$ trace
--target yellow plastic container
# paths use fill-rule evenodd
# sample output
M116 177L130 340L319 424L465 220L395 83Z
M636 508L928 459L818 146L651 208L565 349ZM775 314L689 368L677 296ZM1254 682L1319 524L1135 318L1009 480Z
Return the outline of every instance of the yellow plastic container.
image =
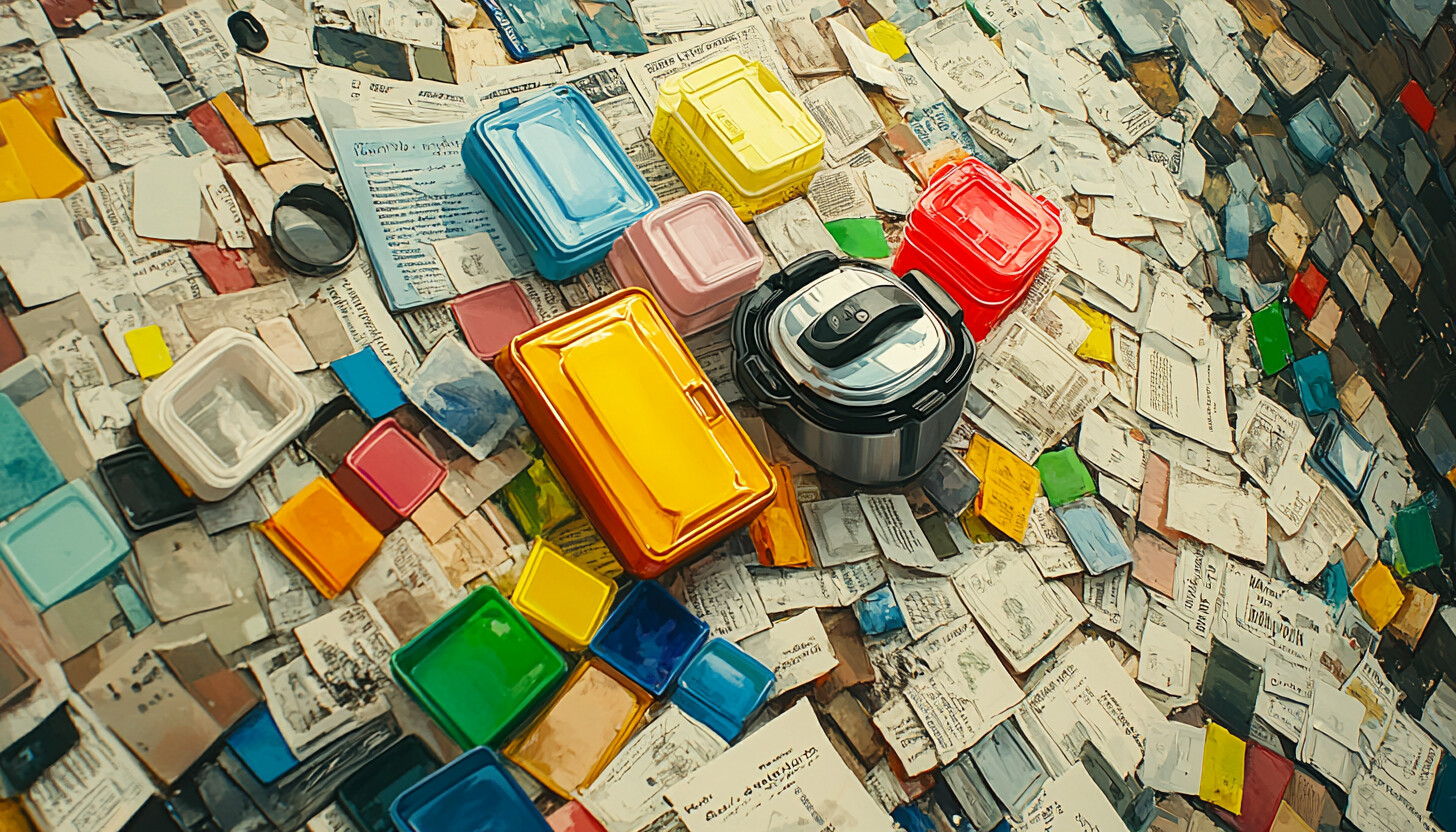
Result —
M579 663L555 698L502 753L561 797L570 798L590 785L630 738L652 701L651 695L600 659L594 658Z
M570 559L555 545L543 538L537 538L510 600L526 619L557 646L568 651L583 651L609 614L617 590L615 583Z
M588 518L630 575L651 579L751 522L774 498L775 485L766 463L666 318L653 296L639 288L623 289L517 336L495 359L498 372Z
M750 526L749 531L761 565L768 567L808 567L813 565L810 545L806 536L798 499L789 465L777 463L770 467L778 487L775 499Z
M661 85L650 138L690 191L711 190L723 195L743 221L807 192L810 179L822 163L824 134L802 103L785 89L777 77L762 64L731 53L670 77Z

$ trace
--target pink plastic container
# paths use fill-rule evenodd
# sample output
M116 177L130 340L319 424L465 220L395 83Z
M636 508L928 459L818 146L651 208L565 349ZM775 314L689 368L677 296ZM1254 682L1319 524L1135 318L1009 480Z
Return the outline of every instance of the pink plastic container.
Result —
M370 524L382 532L392 530L417 509L440 485L446 477L446 469L417 438L405 430L391 417L376 424L347 455L332 477L338 489Z
M540 323L525 293L515 281L507 281L480 289L450 302L450 307L461 329L468 347L477 357L490 362L514 337Z
M713 191L700 191L658 208L632 226L614 244L605 261L622 286L638 286L654 293L678 333L685 336L702 330L729 317L739 296L755 287L763 264L763 254L726 199Z

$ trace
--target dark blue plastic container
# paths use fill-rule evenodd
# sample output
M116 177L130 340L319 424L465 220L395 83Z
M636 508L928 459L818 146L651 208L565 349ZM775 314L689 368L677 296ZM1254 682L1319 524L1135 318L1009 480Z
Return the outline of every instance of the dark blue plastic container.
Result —
M390 814L399 832L551 832L551 828L507 770L498 753L486 746L479 746L467 752L401 794L391 806Z
M676 680L679 674L708 638L709 628L656 582L645 581L637 584L610 615L591 642L591 650L655 697L663 695Z
M525 102L512 98L504 100L496 111L482 116L472 125L461 150L466 170L491 200L522 234L536 269L548 280L561 281L581 273L603 260L614 242L627 228L659 206L659 201L590 101L573 87L562 85Z

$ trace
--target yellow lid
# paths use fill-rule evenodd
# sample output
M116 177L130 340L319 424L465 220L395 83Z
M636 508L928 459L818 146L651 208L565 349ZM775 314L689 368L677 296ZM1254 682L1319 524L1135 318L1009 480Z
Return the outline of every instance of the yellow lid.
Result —
M621 524L648 559L669 560L685 542L726 532L743 522L742 511L765 500L773 488L767 466L669 324L654 299L641 289L624 289L582 312L512 343L510 350L559 421L580 462L589 470L590 482L572 485L579 495L591 485L615 508L610 517L593 517L600 523Z
M268 164L272 161L260 132L242 112L228 93L224 92L212 99L212 103L255 166L261 167Z
M681 96L678 103L681 119L697 128L699 122L712 136L702 136L710 149L719 143L727 147L739 163L751 174L766 172L790 163L799 156L819 151L823 142L822 130L797 98L787 92L778 78L761 63L747 60L738 54L728 54L676 76L676 90Z
M130 352L138 374L143 378L151 378L161 374L172 367L173 361L159 325L150 325L127 331L124 335L124 340Z
M614 582L580 565L544 538L537 538L510 600L524 617L560 648L570 651L584 650L609 613L617 590Z
M36 195L41 198L52 198L64 196L83 184L86 178L83 171L48 135L32 113L17 98L0 101L0 137L15 153Z

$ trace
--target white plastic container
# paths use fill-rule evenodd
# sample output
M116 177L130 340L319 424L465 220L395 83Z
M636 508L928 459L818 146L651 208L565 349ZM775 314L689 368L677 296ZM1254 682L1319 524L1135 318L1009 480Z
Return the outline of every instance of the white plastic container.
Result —
M306 427L314 409L311 395L299 380L256 336L231 328L222 328L205 337L143 393L137 423L140 436L185 488L204 501L223 500L255 474Z

